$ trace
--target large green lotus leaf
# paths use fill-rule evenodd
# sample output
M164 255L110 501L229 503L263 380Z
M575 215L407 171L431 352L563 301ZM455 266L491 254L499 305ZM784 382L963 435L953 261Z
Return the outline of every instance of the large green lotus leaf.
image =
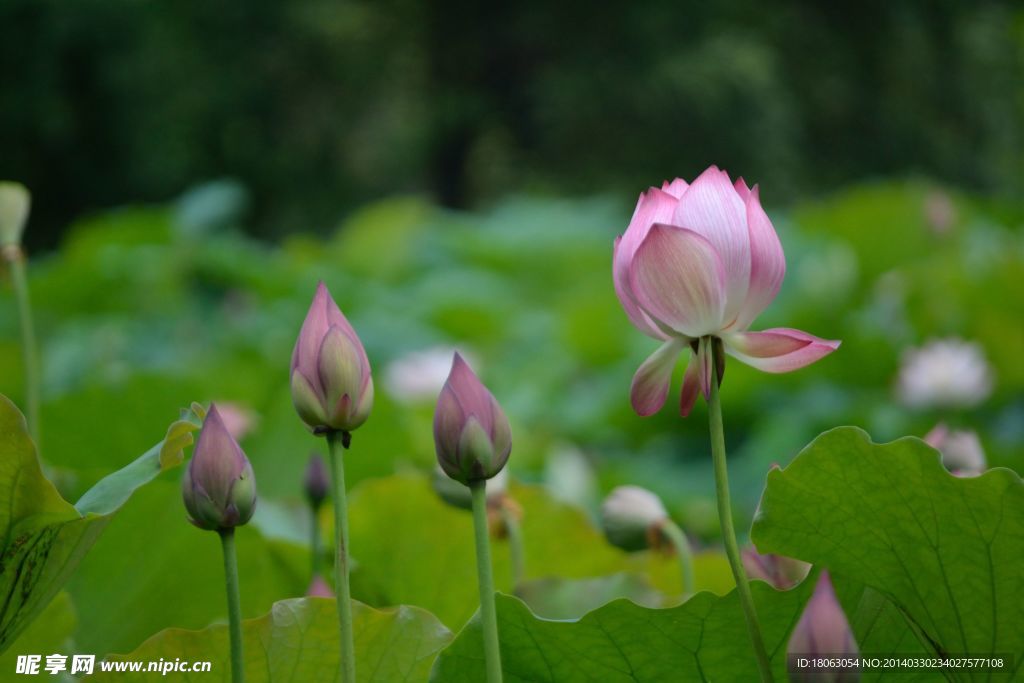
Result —
M275 603L268 614L243 622L243 645L247 683L307 683L339 680L338 622L335 601L321 598L289 599ZM451 633L430 613L415 607L403 606L385 610L377 610L354 602L353 616L358 681L387 683L416 682L424 681L437 654L452 638ZM227 625L219 624L200 631L167 629L150 638L131 654L107 657L109 662L173 660L211 661L211 672L192 676L172 673L159 679L169 681L231 681ZM155 673L102 673L95 676L95 681L152 681Z
M470 618L478 603L476 571L471 514L442 503L423 475L408 474L366 481L352 491L349 516L352 554L358 566L352 578L355 596L374 605L417 604L430 610L445 623L457 627ZM540 487L514 486L511 493L523 509L522 525L526 579L554 576L565 578L585 578L629 570L627 555L608 545L581 511L553 500ZM513 590L507 541L492 539L492 558L496 584L500 590Z
M1018 667L1024 656L1024 575L1019 568L1024 552L1024 487L1018 474L998 468L977 477L957 478L943 470L937 452L916 438L905 438L886 444L874 444L863 430L846 426L827 432L814 441L784 470L771 472L752 535L759 551L782 554L824 565L879 592L909 619L932 651L941 653L1012 654Z
M0 658L0 673L9 674L16 670L17 656L22 655L42 655L44 663L46 655L55 653L68 655L75 650L70 643L76 622L76 614L68 592L62 591L48 604L34 621L28 625Z
M63 499L50 481L44 477L23 416L5 396L0 395L0 535L5 539L0 561L0 596L4 597L0 617L0 652L4 651L30 622L41 612L69 578L124 501L139 487L181 461L181 448L191 441L191 429L200 419L190 412L170 428L167 438L128 466L101 481L74 506Z
M200 530L187 522L178 476L171 475L154 482L134 496L110 525L94 552L84 561L68 586L80 614L76 640L85 652L124 652L138 646L144 639L166 627L202 628L225 615L224 579L220 541L216 533ZM243 616L254 617L265 613L275 601L303 595L309 583L307 550L288 542L268 540L251 524L236 531Z
M723 597L702 591L680 606L667 609L649 609L625 600L615 600L575 621L554 621L537 618L521 600L503 595L497 596L498 626L506 682L567 683L599 681L603 683L662 683L666 681L752 681L758 679L757 666L750 645L742 612L735 591ZM786 643L814 584L810 580L789 591L780 593L761 581L751 584L765 640L778 680L784 680ZM437 660L430 680L436 683L477 683L485 678L481 633L478 618L474 618Z

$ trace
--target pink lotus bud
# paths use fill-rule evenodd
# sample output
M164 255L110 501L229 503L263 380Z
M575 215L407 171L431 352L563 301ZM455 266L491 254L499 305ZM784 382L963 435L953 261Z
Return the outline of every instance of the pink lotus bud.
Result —
M785 273L785 256L773 226L761 206L757 185L751 190L741 178L734 185L727 174L713 165L691 184L679 179L642 194L626 232L614 243L613 276L616 293L630 320L639 330L663 343L640 367L632 380L631 402L638 415L650 415L660 410L669 392L673 370L680 354L690 348L694 356L684 377L680 406L682 415L688 415L699 393L710 396L712 360L722 351L751 366L767 372L789 372L805 366L836 350L840 342L820 339L797 329L779 328L749 333L749 326L777 295ZM721 357L717 379L721 383Z
M312 580L306 592L306 596L309 597L334 598L335 596L331 588L327 583L320 575L316 575Z
M779 590L786 590L794 586L806 577L810 569L810 564L795 559L773 554L760 554L751 546L742 551L742 561L749 578L764 580Z
M221 530L243 525L250 519L254 511L257 497L253 470L246 456L228 431L215 405L211 406L206 416L183 480L182 490L184 503L192 523L201 528L211 530Z
M330 481L326 466L321 456L314 452L310 457L304 476L304 489L307 499L314 508L318 508L328 496L330 488Z
M628 551L640 550L649 547L651 540L657 538L659 527L669 516L660 498L652 492L639 486L627 485L614 488L603 502L600 511L601 524L609 543Z
M438 463L448 476L464 484L492 478L500 472L507 462L511 449L511 429L507 418L495 398L480 381L460 355L455 353L451 371L439 395L434 418L434 436Z
M4 181L0 183L0 249L7 247L16 247L20 245L22 233L28 216L30 205L30 195L24 186L16 182Z
M291 364L291 390L294 405L300 417L316 432L338 430L348 432L355 430L366 421L373 403L373 385L369 362L360 340L321 281L302 327L294 349Z
M788 645L789 656L839 658L857 657L859 651L845 614L837 598L828 573L822 570L814 592L793 632ZM795 670L792 674L794 682L815 681L851 682L859 679L859 672L847 670L827 673Z
M939 423L922 439L941 453L943 465L952 473L958 476L973 476L983 473L987 468L986 456L980 440L976 432L967 430L951 430L943 423Z

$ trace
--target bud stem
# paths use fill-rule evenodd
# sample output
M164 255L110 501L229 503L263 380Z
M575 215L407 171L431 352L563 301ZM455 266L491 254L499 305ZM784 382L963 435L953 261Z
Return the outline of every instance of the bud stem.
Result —
M225 574L230 636L230 652L233 683L244 683L244 664L242 640L240 599L237 562L234 541L234 527L219 530L222 545Z
M333 430L326 434L329 450L332 487L332 498L335 522L335 585L341 645L342 683L355 683L355 655L349 577L347 504L344 474L343 451L350 443L351 436L348 432Z
M517 515L502 504L501 509L501 517L507 533L512 571L513 585L517 586L523 581L525 568L522 530Z
M480 618L483 634L487 683L501 683L502 677L495 600L495 592L493 582L490 553L486 498L486 480L478 480L468 483L472 496L472 508L473 512L480 598Z
M322 558L322 544L320 530L319 510L322 504L318 503L310 505L311 520L310 533L311 569L311 580L316 579L320 574L320 566Z
M672 520L665 520L661 526L662 533L669 539L676 551L680 565L682 580L682 591L684 596L693 594L695 590L694 567L692 550L685 534Z
M18 310L24 369L26 407L28 426L37 450L40 446L39 419L40 388L39 365L24 255L20 248L16 247L4 250L4 256L9 265L10 272Z
M735 535L728 484L725 444L719 387L717 381L712 381L709 402L709 423L719 516L723 540L736 585L737 593L744 612L749 634L757 661L763 683L771 683L773 679L768 655L764 644L760 626L745 570L743 566ZM719 340L715 339L714 344L721 344Z

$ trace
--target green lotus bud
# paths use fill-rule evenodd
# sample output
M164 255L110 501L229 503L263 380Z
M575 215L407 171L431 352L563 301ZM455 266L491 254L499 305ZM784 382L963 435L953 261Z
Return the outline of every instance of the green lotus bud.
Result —
M652 546L652 540L658 539L659 529L669 516L659 497L650 491L637 486L628 485L614 488L601 505L601 519L602 527L609 542L618 547L628 551L640 550Z
M24 228L30 209L30 195L27 189L19 183L7 181L0 181L0 248L19 246Z

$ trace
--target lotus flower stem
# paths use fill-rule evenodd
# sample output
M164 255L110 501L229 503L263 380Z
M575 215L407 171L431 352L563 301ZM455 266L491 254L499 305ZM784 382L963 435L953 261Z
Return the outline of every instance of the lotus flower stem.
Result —
M244 683L244 663L242 639L240 597L237 563L234 540L234 528L226 528L219 531L222 544L224 563L228 609L230 637L230 652L233 683Z
M695 591L694 564L692 550L685 534L679 526L670 520L666 520L661 527L661 531L669 540L675 548L679 561L682 579L682 591L684 595L692 595Z
M513 585L518 586L524 578L525 567L522 528L516 514L508 509L503 505L501 509L502 521L505 527L508 538Z
M338 613L341 644L342 683L355 683L355 654L349 576L347 503L344 473L343 451L348 448L350 441L350 433L345 431L333 430L326 433L329 448L335 527L335 589Z
M322 556L322 543L320 531L320 524L319 515L320 505L313 505L310 507L311 513L310 540L311 562L311 581L320 576L320 567Z
M30 432L38 450L40 435L39 423L40 385L39 365L24 255L18 246L5 248L4 253L9 265L18 310L24 368L27 417Z
M760 626L745 570L742 561L735 535L728 484L725 443L718 378L720 360L716 359L714 369L711 374L709 406L709 422L719 517L724 543L739 597L744 613L750 637L763 683L771 683L773 679L768 655L764 644Z
M483 631L487 683L501 683L502 676L494 590L490 555L486 497L486 480L480 479L469 482L472 495L472 507L474 520L475 540L477 558L481 624Z

